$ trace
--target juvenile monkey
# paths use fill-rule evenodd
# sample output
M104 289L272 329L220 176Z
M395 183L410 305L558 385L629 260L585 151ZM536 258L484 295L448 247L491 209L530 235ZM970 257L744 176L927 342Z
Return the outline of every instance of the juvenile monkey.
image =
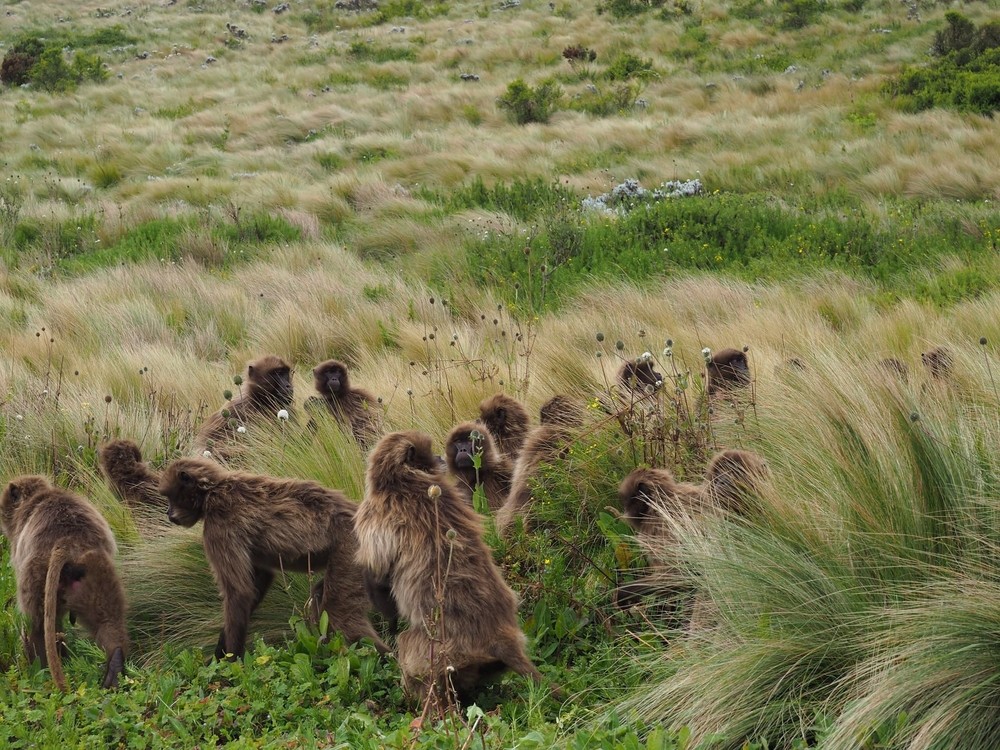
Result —
M708 504L728 514L747 518L754 513L755 507L754 499L770 475L766 462L758 455L748 451L733 449L727 449L716 454L708 464L702 488Z
M42 476L21 476L7 484L0 498L0 525L10 544L10 558L15 574L19 607L31 620L30 632L25 642L28 660L40 657L42 666L48 666L55 682L64 691L68 688L59 653L58 632L66 612L84 625L108 656L102 685L106 688L117 686L128 648L124 591L113 562L117 547L110 527L94 506L82 497L54 486Z
M204 520L203 543L207 559L222 595L224 624L216 650L216 658L244 655L249 618L263 599L277 571L322 572L324 577L313 586L314 615L327 611L331 628L341 631L349 642L369 637L381 652L389 650L376 634L367 616L370 608L361 569L354 559L358 545L352 529L357 506L341 493L307 480L284 479L241 472L230 472L210 460L194 456L173 461L163 472L159 490L168 500L167 519L186 528Z
M340 424L351 431L359 445L366 449L375 441L382 432L381 411L376 398L366 390L351 386L347 366L342 362L335 360L328 360L316 366L313 370L315 388L322 398L314 397L308 400L306 406L312 408L316 404L321 402Z
M663 375L654 369L652 362L641 359L624 363L620 368L618 374L619 384L627 391L633 393L639 397L651 394L660 389L663 383Z
M274 355L267 355L249 363L243 392L222 409L210 416L202 426L194 441L195 453L202 454L207 449L214 458L225 461L230 455L226 445L234 439L235 427L257 420L275 420L279 410L291 410L293 399L293 388L291 380L291 368L284 360ZM235 426L230 426L230 421L235 422Z
M949 348L942 346L937 346L921 354L921 359L929 374L936 380L947 380L951 374L954 360Z
M491 511L495 511L505 502L510 490L512 469L510 463L498 453L490 433L481 426L473 423L463 423L453 428L446 441L446 461L449 469L456 478L458 492L471 506L476 485L482 485L487 502ZM474 462L477 454L481 465L476 469Z
M378 442L368 459L365 497L355 519L359 561L379 585L388 586L408 627L398 637L398 657L407 693L421 699L432 686L446 698L449 680L463 701L477 686L509 668L538 682L542 678L525 651L525 637L517 621L517 597L504 581L483 538L482 520L454 488L434 455L430 437L417 431L389 433Z
M499 393L483 400L479 406L481 420L495 440L499 453L511 462L515 461L527 437L530 426L529 414L523 405L515 399L503 393Z

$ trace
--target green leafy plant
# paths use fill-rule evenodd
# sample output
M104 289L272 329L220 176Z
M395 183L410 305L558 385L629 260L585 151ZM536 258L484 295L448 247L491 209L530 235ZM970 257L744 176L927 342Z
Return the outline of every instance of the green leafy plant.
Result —
M532 87L519 78L508 84L506 91L497 101L499 107L508 113L512 120L517 124L540 123L547 123L562 97L562 90L554 81L548 80L542 82L536 87Z

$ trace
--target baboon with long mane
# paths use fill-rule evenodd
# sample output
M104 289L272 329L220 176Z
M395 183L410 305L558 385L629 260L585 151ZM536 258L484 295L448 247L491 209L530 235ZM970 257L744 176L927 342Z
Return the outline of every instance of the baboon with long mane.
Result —
M483 426L468 422L453 427L446 441L445 452L448 469L457 480L457 490L471 506L476 487L481 484L490 510L495 511L503 505L510 491L512 466L498 451L489 432ZM478 455L480 465L477 470L474 462Z
M48 666L55 682L63 690L68 689L59 652L58 632L65 614L83 623L107 656L103 687L115 687L123 670L128 641L125 619L126 605L124 591L113 561L117 546L109 525L92 504L76 494L56 487L42 476L21 476L7 484L0 498L0 525L10 544L10 558L15 574L19 607L31 620L30 631L24 643L28 659L40 658L42 666Z
M159 490L169 501L167 516L172 523L189 528L202 519L204 551L222 596L224 625L215 652L219 659L230 653L238 657L244 653L249 619L268 591L277 570L322 574L323 578L313 586L314 615L327 611L331 628L343 633L348 642L370 637L380 651L387 651L368 618L370 607L361 569L355 560L357 542L352 529L357 506L338 491L328 489L315 482L230 471L203 457L175 459L163 472Z
M407 693L421 699L432 686L447 700L449 680L456 690L459 700L464 700L482 683L509 668L538 682L542 677L525 652L526 638L517 621L517 597L503 579L483 538L482 520L455 489L433 452L430 437L418 431L394 432L382 438L369 455L365 495L354 522L359 543L358 558L374 581L389 588L401 614L409 626L397 638L399 661Z
M479 405L480 419L495 440L498 451L511 462L515 461L527 437L530 427L530 419L527 409L517 399L502 393L498 393L483 400Z
M210 416L202 426L194 440L194 451L199 454L209 451L212 457L224 461L229 457L229 443L233 440L236 427L258 420L273 421L281 409L288 410L292 408L294 394L291 378L291 368L283 359L274 355L266 355L249 363L243 391L226 406Z
M922 362L933 379L941 381L946 380L950 377L954 361L953 357L949 349L943 346L937 346L921 354L921 358Z
M382 432L381 411L376 398L366 390L351 386L347 365L337 360L326 360L313 369L314 385L321 397L311 397L305 404L311 411L321 404L325 406L327 410L345 429L349 429L358 443L365 449L369 448Z

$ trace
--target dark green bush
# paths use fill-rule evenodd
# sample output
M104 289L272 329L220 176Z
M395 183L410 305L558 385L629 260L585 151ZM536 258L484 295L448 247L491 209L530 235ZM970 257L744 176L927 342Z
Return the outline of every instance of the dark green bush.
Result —
M1000 110L1000 22L992 21L978 27L959 13L950 10L946 15L947 28L936 32L931 52L937 58L930 65L909 67L887 84L887 92L895 98L898 106L907 111L917 111L937 107L989 115Z
M616 18L626 18L638 15L654 8L661 8L666 4L666 0L606 0L598 4L597 9L598 14L609 13Z
M562 90L554 81L548 80L542 82L536 87L532 87L519 78L509 84L504 95L497 100L500 108L506 111L516 124L525 124L535 122L543 123L548 121L551 115L556 108L562 96Z
M630 53L620 53L611 62L605 75L608 79L614 81L624 81L635 78L650 78L656 75L651 59L644 59Z

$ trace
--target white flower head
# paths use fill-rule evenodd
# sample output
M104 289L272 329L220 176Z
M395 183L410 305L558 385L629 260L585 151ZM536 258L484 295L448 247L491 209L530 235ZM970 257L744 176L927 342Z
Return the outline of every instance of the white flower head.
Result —
M239 425L236 429L237 433L244 434L247 432L247 428L243 425ZM280 419L280 414L279 417Z
M655 388L659 389L663 385L663 381L659 378L655 383Z
M712 357L712 353L710 348L704 347L701 352L703 357L706 362L710 361Z
M203 457L207 458L211 458L212 454L210 450L204 450L202 454Z
M18 421L23 421L23 415L19 414L16 414L15 416L15 420Z
M668 358L672 357L672 349L673 348L667 347L663 349L663 357Z
M641 356L642 361L647 362L651 360L652 356L651 352L647 351L646 350Z
M288 410L282 409L277 412L277 419L284 422L288 421L290 417Z

